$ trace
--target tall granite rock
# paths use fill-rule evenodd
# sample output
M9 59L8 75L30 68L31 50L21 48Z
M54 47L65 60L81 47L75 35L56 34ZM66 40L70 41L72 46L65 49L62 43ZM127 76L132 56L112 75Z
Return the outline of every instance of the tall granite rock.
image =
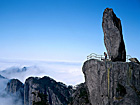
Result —
M118 62L104 61L100 61L95 59L91 59L91 60L86 61L83 66L83 72L85 76L85 81L88 89L89 95L89 99L92 105L140 105L140 65L136 63L128 62Z
M121 20L118 18L116 16L112 9L108 8L106 8L103 14L102 29L103 27L104 36L104 40L105 46L107 50L107 52L109 56L109 58L113 61L121 61L125 62L126 60L126 56L125 45L123 39L122 31Z

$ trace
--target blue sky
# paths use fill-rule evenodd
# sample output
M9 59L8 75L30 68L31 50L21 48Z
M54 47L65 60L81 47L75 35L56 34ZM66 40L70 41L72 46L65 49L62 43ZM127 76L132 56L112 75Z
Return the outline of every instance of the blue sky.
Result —
M0 0L0 59L17 59L38 60L61 61L67 61L82 62L86 60L86 56L93 52L95 53L102 54L105 50L103 38L102 23L102 17L104 9L107 7L113 8L113 9L117 16L121 19L123 31L127 54L129 54L133 57L140 59L140 47L139 49L140 41L140 1L138 0L79 0Z

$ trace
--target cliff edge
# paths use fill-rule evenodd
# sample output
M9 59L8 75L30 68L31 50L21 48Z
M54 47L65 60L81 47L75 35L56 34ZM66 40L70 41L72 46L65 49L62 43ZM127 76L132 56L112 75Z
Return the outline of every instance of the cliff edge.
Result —
M104 61L100 61L96 59L92 59L85 62L82 69L85 76L85 81L88 89L89 95L89 99L92 105L140 105L140 65L136 63L128 62L118 62Z

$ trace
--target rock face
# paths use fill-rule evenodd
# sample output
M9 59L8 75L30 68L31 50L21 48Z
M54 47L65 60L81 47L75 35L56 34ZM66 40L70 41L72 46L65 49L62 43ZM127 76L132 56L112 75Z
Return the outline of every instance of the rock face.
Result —
M104 36L104 40L105 46L107 50L109 57L112 61L121 61L125 62L126 60L126 54L124 40L123 42L122 28L120 19L116 17L116 16L112 9L106 8L103 14L102 29L103 27Z
M46 76L42 78L34 77L30 77L27 79L26 80L24 86L19 80L15 79L10 80L10 81L7 85L6 89L5 90L11 95L15 98L16 98L15 102L21 100L23 105L68 105L70 101L72 95L73 89L68 87L64 84L60 82L56 82L56 81Z
M89 96L85 83L82 83L75 88L74 90L72 86L67 86L64 84L60 82L56 82L56 81L46 76L42 78L34 77L30 77L27 79L26 80L24 86L19 80L15 79L10 80L10 81L7 85L6 89L5 89L10 95L19 100L15 100L15 102L22 99L22 104L25 105L91 105L89 101L88 95Z
M86 61L83 66L83 74L84 72L86 84L89 92L89 98L92 105L140 105L140 65L136 63L129 62L113 62L107 61L105 62L94 59L93 59Z
M85 83L82 83L78 85L76 89L76 91L75 89L72 95L72 100L70 104L71 105L91 105L89 101L89 97L88 99L89 93L88 95L87 87Z
M63 83L57 82L54 80L50 78L45 76L46 77L41 78L37 78L31 77L26 80L24 87L24 105L41 105L39 104L44 105L67 105L69 103L69 99L70 99L72 92L71 94L71 89L70 89L65 85Z
M17 79L11 79L10 82L9 81L5 90L8 92L6 93L8 93L14 97L15 97L15 100L13 101L18 102L16 101L21 101L22 105L23 103L24 90L24 86L22 82L21 82Z

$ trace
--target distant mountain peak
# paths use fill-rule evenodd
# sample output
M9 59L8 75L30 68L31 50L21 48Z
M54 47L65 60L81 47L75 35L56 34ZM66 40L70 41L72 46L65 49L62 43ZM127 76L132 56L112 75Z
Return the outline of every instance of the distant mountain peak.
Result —
M23 67L21 70L22 72L27 71L27 67Z
M8 79L7 78L3 76L0 74L0 78L4 79Z

